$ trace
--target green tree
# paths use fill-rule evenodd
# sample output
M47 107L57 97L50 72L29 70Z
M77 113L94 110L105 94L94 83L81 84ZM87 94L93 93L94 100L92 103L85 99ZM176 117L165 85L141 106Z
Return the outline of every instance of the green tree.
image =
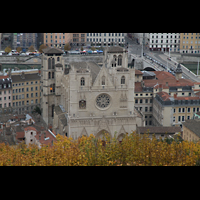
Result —
M68 42L66 45L65 43L64 50L67 51L71 49L71 47L69 43Z
M12 50L10 46L6 47L4 51L7 53L11 52L11 50Z
M95 47L93 45L91 48L92 51L95 51Z
M39 48L39 52L42 53L44 52L41 50L47 48L47 46L43 44L41 44Z
M41 110L37 105L32 112L33 113L37 113L41 115Z

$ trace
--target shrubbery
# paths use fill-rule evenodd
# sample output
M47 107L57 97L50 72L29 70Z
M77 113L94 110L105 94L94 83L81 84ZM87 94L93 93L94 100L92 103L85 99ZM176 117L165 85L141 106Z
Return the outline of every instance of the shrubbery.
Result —
M199 163L200 147L200 142L195 143L186 141L179 142L175 141L158 140L154 137L150 140L147 134L143 135L139 135L134 132L129 135L127 134L120 144L116 137L111 139L106 136L104 144L100 137L99 139L95 138L92 134L88 137L84 136L76 140L74 140L65 136L57 135L57 140L52 147L48 146L43 146L40 150L34 145L30 145L28 148L24 143L16 146L9 146L2 143L0 145L0 166L27 166L31 165L36 166L89 166L192 166Z

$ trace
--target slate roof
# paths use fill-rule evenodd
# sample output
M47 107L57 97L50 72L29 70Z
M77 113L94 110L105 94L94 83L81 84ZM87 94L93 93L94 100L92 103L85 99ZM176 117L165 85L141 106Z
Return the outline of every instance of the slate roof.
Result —
M39 73L35 73L33 74L24 74L24 78L25 76L24 80L21 75L11 75L12 81L13 82L29 81L34 80L40 80L41 77L37 74Z
M107 52L110 53L123 53L124 50L125 49L119 46L111 46L113 47L109 47Z
M57 48L54 48L48 47L44 49L41 50L46 54L63 54L63 51Z
M186 121L182 123L183 127L183 131L184 130L184 126L187 128L199 137L200 137L200 130L199 132L200 128L200 120L198 119L189 119L191 120L186 120Z
M137 127L138 131L138 133L142 134L147 133L148 129L149 130L149 134L166 134L164 133L170 134L174 134L178 132L181 132L181 128L180 126L178 127L172 126L166 127L168 126L157 126L155 127L147 126L145 127Z
M102 67L98 66L95 62L71 62L70 65L73 65L76 70L80 73L80 69L82 69L84 71L83 69L87 69L87 66L89 70L90 70L92 78L92 84L93 84L101 68Z
M175 71L175 73L182 73L182 69L180 63L179 63Z

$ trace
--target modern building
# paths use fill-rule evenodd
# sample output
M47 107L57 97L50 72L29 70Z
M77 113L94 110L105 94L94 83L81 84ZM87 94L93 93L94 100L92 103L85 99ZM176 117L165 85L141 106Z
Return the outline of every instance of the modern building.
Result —
M180 53L200 53L200 33L180 33Z
M104 46L116 46L116 45L120 46L124 46L125 42L125 39L126 33L85 33L87 34L86 39L87 39L86 43L87 45Z
M0 114L5 114L12 113L12 82L11 78L8 77L10 76L0 76Z
M21 47L23 51L27 51L30 46L33 46L35 49L36 51L37 47L37 33L11 33L13 34L12 38L13 36L12 45L12 49L16 49L17 47Z
M33 69L31 70L24 70L14 71L11 73L12 85L12 104L13 112L16 113L20 114L25 112L26 111L27 113L31 113L36 106L40 106L40 74L38 69Z

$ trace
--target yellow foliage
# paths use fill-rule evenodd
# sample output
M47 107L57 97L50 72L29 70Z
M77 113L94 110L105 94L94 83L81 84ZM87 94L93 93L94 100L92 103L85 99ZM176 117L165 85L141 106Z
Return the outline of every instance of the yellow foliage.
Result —
M130 135L126 134L120 144L115 136L111 139L108 134L105 133L104 141L99 138L96 138L92 133L89 137L83 136L74 141L70 136L69 138L65 136L57 135L57 140L52 147L44 145L39 149L36 145L29 145L29 148L24 144L13 146L5 145L5 143L0 143L0 166L193 166L199 163L200 153L200 142L195 143L186 141L179 143L174 141L170 144L163 141L159 141L153 136L152 140L148 138L148 134L139 135L133 132Z

